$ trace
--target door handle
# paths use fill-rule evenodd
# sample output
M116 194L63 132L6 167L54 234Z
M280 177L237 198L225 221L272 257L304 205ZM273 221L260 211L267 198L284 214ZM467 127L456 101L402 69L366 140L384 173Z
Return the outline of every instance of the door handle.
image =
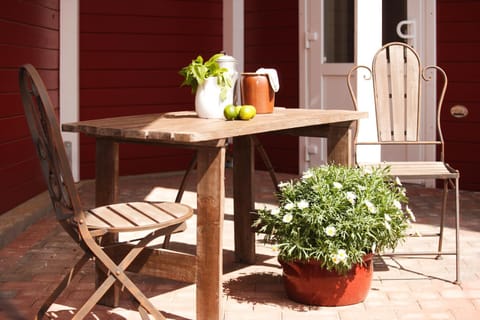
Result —
M462 118L467 116L469 112L467 108L465 106L461 105L454 105L450 110L450 114L455 118Z
M412 42L413 43L409 43L414 47L416 47L416 21L414 20L401 20L397 25L396 30L398 37L399 37L406 40L411 40ZM403 26L407 26L407 33L402 32L402 27L405 27Z
M396 31L398 36L403 39L414 39L416 35L416 22L413 20L402 20L397 24ZM403 25L404 26L410 26L408 29L409 33L404 33L402 30Z
M311 45L311 42L319 40L318 39L318 33L314 31L312 32L305 32L305 47L306 49L310 49Z

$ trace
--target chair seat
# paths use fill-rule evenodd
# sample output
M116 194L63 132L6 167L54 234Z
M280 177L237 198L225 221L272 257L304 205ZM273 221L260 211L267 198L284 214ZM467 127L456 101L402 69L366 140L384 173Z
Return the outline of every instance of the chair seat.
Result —
M128 202L102 206L85 211L85 221L89 229L101 229L110 232L127 232L163 228L184 222L193 215L193 209L189 206L178 203L166 202Z
M444 179L454 179L459 177L459 173L446 164L440 161L421 161L395 162L390 162L377 163L361 163L360 166L371 166L390 167L390 174L397 177L407 179L431 178Z

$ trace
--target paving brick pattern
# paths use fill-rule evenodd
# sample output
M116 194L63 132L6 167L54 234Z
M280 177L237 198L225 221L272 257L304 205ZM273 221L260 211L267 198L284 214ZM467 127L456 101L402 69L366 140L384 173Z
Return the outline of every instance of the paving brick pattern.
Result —
M281 320L321 319L325 320L396 319L401 320L428 319L480 319L480 192L461 192L462 218L461 244L462 248L462 285L453 285L455 256L445 256L439 261L431 257L401 258L376 257L372 287L366 300L356 305L340 307L315 307L298 304L286 298L282 283L281 272L274 250L264 245L259 236L256 264L248 266L234 262L233 250L233 205L231 197L231 172L227 169L224 235L223 320L256 319ZM53 216L48 216L30 227L13 241L0 250L0 319L32 319L42 300L58 281L63 273L81 253L72 241L55 222ZM132 275L133 279L168 319L182 320L195 319L195 285L136 275ZM153 199L174 200L181 174L154 174L122 178L120 184L121 200ZM61 295L49 312L47 319L70 319L73 311L92 293L94 280L93 262L89 262L65 293ZM411 206L417 217L416 226L421 233L431 231L438 222L440 190L409 186L408 191ZM134 304L125 294L118 309L96 306L86 319L140 319ZM275 203L272 184L266 172L259 172L256 176L256 202L258 207ZM194 250L195 238L195 216L188 224L187 232L173 236L174 248L190 251ZM407 240L405 247L420 249L435 245L435 241L424 237ZM93 182L83 182L80 187L85 206L93 205ZM453 219L450 213L447 224L445 248L453 248L454 241ZM194 181L190 182L182 201L196 207ZM291 179L289 175L282 175L280 179ZM449 206L449 212L453 214L453 206Z

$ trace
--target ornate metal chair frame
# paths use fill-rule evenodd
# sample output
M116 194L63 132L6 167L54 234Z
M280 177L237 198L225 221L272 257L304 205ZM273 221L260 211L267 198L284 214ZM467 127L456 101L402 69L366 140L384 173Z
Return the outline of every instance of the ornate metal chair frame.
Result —
M358 111L358 106L352 83L352 79L359 69L366 70L365 80L372 80L374 93L375 111L377 130L377 141L356 141L356 145L405 145L409 146L418 145L423 146L434 145L439 147L439 161L388 161L377 164L365 163L358 163L358 165L374 165L389 166L391 174L403 180L418 179L438 179L443 180L443 195L441 211L438 250L431 252L417 252L393 253L388 255L435 255L439 257L443 255L456 255L456 283L460 283L460 210L459 181L460 173L445 162L445 150L443 134L441 126L441 111L448 81L446 73L441 67L432 65L422 68L418 53L406 43L394 42L385 45L375 53L371 68L362 65L354 66L348 74L347 81L348 88L355 107ZM420 138L421 90L421 81L429 81L433 78L427 75L429 71L435 71L440 80L443 81L437 105L436 118L437 140L425 141ZM455 250L451 252L442 251L445 218L447 207L447 201L449 186L455 190Z
M97 266L104 269L106 277L86 302L74 315L72 319L83 319L110 288L117 282L129 291L139 304L139 311L143 319L149 319L148 312L156 319L165 319L162 315L126 274L126 270L148 244L158 237L168 235L193 215L193 209L183 204L167 202L140 202L118 203L88 210L82 209L80 198L75 186L68 159L64 147L57 118L45 86L36 69L31 65L23 65L19 71L19 81L21 95L26 117L36 151L40 159L41 167L48 189L57 220L62 227L83 250L84 254L76 264L62 280L58 286L46 300L37 314L37 319L41 319L50 306L65 288L70 284L72 279L90 258L95 258ZM104 237L113 238L121 232L136 232L147 231L147 235L130 242L130 249L118 263L106 252L108 248L101 242ZM114 246L120 243L108 243Z

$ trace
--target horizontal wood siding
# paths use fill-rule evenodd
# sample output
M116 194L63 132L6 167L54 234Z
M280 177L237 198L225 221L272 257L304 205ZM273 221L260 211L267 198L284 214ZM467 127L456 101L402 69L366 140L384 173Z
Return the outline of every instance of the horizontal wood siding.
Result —
M194 97L188 88L180 88L182 79L177 72L199 54L208 59L212 54L222 51L222 0L201 1L193 0L178 1L172 0L139 0L134 2L123 0L81 0L80 8L80 119L84 120L105 117L194 109ZM189 162L192 155L191 151L178 148L164 148L131 144L120 146L120 175L177 170L184 170ZM90 178L94 176L94 140L87 137L81 137L81 178Z
M32 0L28 1L8 0L2 0L0 6L0 173L0 193L2 197L0 204L0 215L41 192L46 188L41 175L39 162L37 158L23 113L18 85L18 69L21 64L32 63L39 71L45 82L54 105L58 107L59 27L59 0Z
M276 68L279 75L280 88L275 97L275 106L298 108L299 102L299 79L298 72L299 68L298 47L298 1L254 0L245 0L245 71L254 73L259 67ZM270 157L275 169L280 172L298 173L298 138L272 135L260 137ZM258 168L263 168L262 162L257 159Z
M460 170L461 176L460 182L462 189L475 190L480 190L480 172L477 167L480 162L480 136L479 132L480 120L480 31L480 0L438 0L437 4L438 12L438 37L437 41L438 55L438 64L444 68L448 76L449 84L442 112L442 124L446 141L446 159L451 165ZM456 104L465 105L469 111L469 115L461 119L453 118L450 114L450 108Z

